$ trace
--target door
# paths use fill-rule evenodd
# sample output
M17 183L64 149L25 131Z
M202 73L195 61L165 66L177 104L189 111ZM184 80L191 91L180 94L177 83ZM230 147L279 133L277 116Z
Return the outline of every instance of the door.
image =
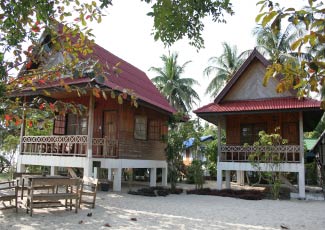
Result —
M283 138L288 140L288 144L291 145L299 145L299 136L298 123L294 122L283 123L282 136Z
M103 150L103 154L106 155L110 156L114 156L116 155L117 137L117 122L118 118L117 115L117 111L105 111L104 114L104 119L103 136L105 140Z

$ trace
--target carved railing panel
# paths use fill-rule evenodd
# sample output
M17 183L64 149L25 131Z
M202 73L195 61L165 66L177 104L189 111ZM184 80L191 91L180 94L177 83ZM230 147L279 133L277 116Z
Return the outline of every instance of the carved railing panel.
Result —
M263 153L268 152L275 153L279 155L280 159L282 159L284 163L299 163L300 161L300 146L298 145L291 145L269 146L251 146L229 145L222 145L221 148L220 161L225 162L229 161L232 162L248 162L249 160L249 155L256 152L260 152Z
M55 155L86 156L87 142L87 135L70 135L66 136L24 136L22 139L22 154Z
M118 149L118 142L119 141L106 138L93 138L92 144L93 146L93 156L96 157L105 157L103 158L112 157L117 157Z
M22 154L29 155L51 155L74 156L86 156L87 146L87 142L88 138L87 135L68 135L64 136L24 136L22 139ZM92 142L93 154L94 157L117 157L118 144L118 140L110 140L106 138L93 138Z

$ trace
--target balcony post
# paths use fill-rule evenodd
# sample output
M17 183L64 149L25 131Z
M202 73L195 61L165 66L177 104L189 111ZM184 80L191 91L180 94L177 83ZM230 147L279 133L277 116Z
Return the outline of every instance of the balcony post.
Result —
M218 144L217 161L217 189L220 190L222 189L222 170L220 166L220 162L221 148L221 122L219 117L218 122L218 131L217 129L218 133L217 132L218 136Z
M94 97L91 92L90 95L89 100L88 117L88 127L87 150L87 157L90 158L92 157L92 143L93 135L94 117Z
M300 164L299 177L298 175L299 181L299 196L301 199L305 199L305 177L304 158L304 150L303 131L303 115L301 111L299 113L299 135L300 153Z
M21 125L20 132L20 141L18 154L17 161L17 172L25 172L25 165L23 165L21 161L22 161L22 156L24 146L23 142L23 138L25 134L26 116L24 107L26 99L25 97L24 99L23 108L23 112Z

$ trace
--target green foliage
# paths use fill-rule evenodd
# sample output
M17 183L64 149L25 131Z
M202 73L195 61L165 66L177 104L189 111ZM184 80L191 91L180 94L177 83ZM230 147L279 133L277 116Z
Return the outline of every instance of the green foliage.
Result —
M189 40L190 44L199 49L204 47L204 41L202 37L202 33L204 26L202 19L208 15L211 16L214 22L225 23L224 14L233 15L232 6L229 0L223 0L219 1L209 0L192 1L184 0L173 0L169 1L163 0L157 0L152 6L152 12L148 13L149 16L154 17L154 32L153 32L155 40L160 39L164 44L169 46L175 42L186 36ZM154 2L151 0L141 0L149 3Z
M184 73L186 65L191 62L189 61L180 66L177 62L178 56L177 52L168 56L164 55L161 58L163 63L163 67L152 67L149 69L159 74L152 79L153 82L162 94L166 97L170 104L180 112L185 113L192 109L192 105L195 105L197 100L200 100L198 95L196 91L192 87L198 83L197 81L191 78L183 78L180 76Z
M211 141L204 146L206 146L205 151L206 159L207 157L206 167L208 170L211 177L216 177L217 167L216 168L217 164L218 146L218 140L213 140Z
M197 131L198 129L196 121L189 121L184 123L179 123L179 116L172 118L169 125L168 137L167 142L167 146L165 150L168 166L169 179L171 184L171 188L173 191L176 187L176 183L185 173L185 167L183 163L183 159L181 154L185 149L183 142L190 137L197 137L194 143L194 149L199 144Z
M244 60L242 57L245 53L238 55L236 46L231 47L228 43L224 42L223 44L223 53L218 57L212 57L209 59L210 65L204 69L204 75L208 76L213 75L213 78L209 84L206 90L206 94L211 94L211 96L216 97L220 89L230 80L237 70L240 67Z
M188 168L187 181L190 183L194 183L196 189L202 189L203 187L204 181L204 177L203 164L200 160L194 159L191 164Z
M253 144L256 147L257 151L249 155L249 160L253 167L258 170L263 179L267 181L271 185L271 189L272 195L274 199L279 199L279 194L281 183L280 177L284 175L280 170L279 166L284 160L279 152L271 151L267 148L263 149L266 151L262 151L260 147L266 147L284 145L288 142L284 138L283 140L280 134L278 134L278 127L274 133L268 134L264 131L259 131L259 140ZM261 173L261 164L267 165L267 171Z
M318 179L317 170L317 166L315 161L309 163L305 163L306 178L305 179L307 184L310 185L317 185L317 177Z
M325 10L323 2L319 0L308 1L307 5L302 8L304 9L295 9L294 7L282 8L279 4L269 0L263 0L257 3L261 6L261 12L256 18L256 22L262 22L262 27L269 27L276 36L281 32L281 25L288 22L291 25L295 27L301 27L307 32L299 34L297 38L290 44L290 51L300 54L308 50L308 58L303 58L295 59L289 58L280 63L275 62L270 66L269 66L265 75L266 80L271 77L281 76L281 80L276 91L280 93L290 89L297 89L299 97L307 96L312 92L319 92L319 89L324 88L325 76L325 54L324 50L325 44L325 19L324 14ZM325 106L324 97L321 106L324 110Z

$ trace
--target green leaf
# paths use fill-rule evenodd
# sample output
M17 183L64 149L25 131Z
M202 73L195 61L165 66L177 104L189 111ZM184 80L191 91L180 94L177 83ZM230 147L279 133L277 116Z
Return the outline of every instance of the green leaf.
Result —
M302 38L299 39L293 43L291 44L291 48L292 50L296 50L300 45L302 41Z
M264 13L258 14L255 19L256 24L257 23L261 20L262 16L263 16L267 13L265 11Z

